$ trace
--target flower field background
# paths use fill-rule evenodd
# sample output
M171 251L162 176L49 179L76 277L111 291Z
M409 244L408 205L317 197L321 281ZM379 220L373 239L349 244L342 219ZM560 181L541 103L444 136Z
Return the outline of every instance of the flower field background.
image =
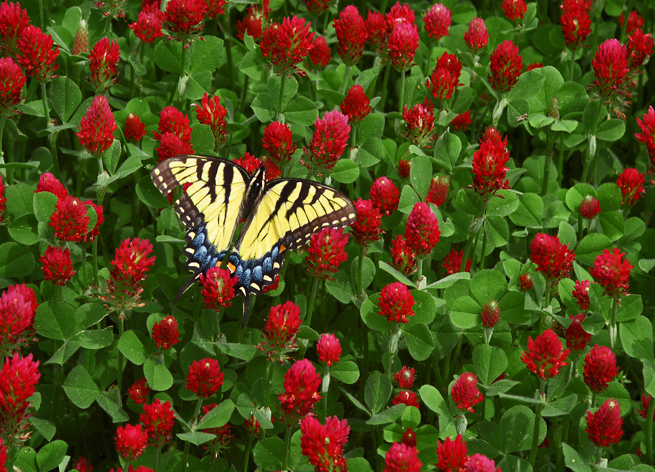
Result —
M649 1L571 0L525 4L523 0L421 2L296 0L245 1L195 0L92 2L34 1L0 4L0 286L0 471L283 471L532 471L653 470L655 367L653 340L655 241L655 114L651 84L654 11ZM307 178L330 185L351 197L359 217L352 227L315 231L306 250L289 251L279 279L251 301L247 320L228 269L213 267L176 300L190 275L184 267L185 230L172 206L189 185L163 197L149 175L158 162L187 153L231 159L251 174L263 164L268 178Z

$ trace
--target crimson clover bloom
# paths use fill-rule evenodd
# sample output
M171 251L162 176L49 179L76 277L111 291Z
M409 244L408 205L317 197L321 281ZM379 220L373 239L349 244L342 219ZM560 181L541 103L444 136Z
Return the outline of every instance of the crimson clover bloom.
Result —
M93 468L89 463L85 457L81 456L80 456L76 462L74 463L73 468L79 472L93 472Z
M153 247L147 239L141 240L139 238L129 239L122 241L116 252L114 259L111 261L112 267L109 280L107 282L107 288L109 299L120 306L123 305L127 307L131 304L136 303L144 289L143 284L151 267L155 261L155 256L147 257L151 254Z
M179 342L179 330L177 321L175 317L169 315L154 325L152 329L152 337L157 348L164 349L169 349Z
M385 15L376 11L371 11L369 8L367 15L366 23L367 43L380 54L386 47L387 38L389 33L389 29Z
M216 359L206 358L199 361L193 361L188 371L186 382L186 388L194 393L199 397L208 398L218 392L223 384L224 379L224 375L220 368Z
M408 368L407 366L403 366L398 372L393 375L394 380L397 382L399 387L403 389L411 389L415 381L415 368Z
M641 398L643 410L637 410L641 417L645 419L646 419L647 412L651 401L653 396L649 394L648 396L644 395L641 396ZM655 421L655 412L653 415L653 421Z
M216 95L210 98L209 94L205 93L201 101L201 105L193 104L195 108L197 118L200 123L210 126L215 140L215 148L220 148L225 142L228 131L226 117L227 112L226 108L220 105L220 97Z
M521 354L521 359L526 365L529 370L537 375L541 380L547 380L558 375L562 367L569 364L565 360L570 351L569 349L563 350L562 342L552 329L548 329L538 336L533 340L530 335L528 339L528 349Z
M562 244L557 236L552 236L542 233L538 233L530 244L531 258L532 262L537 265L537 271L540 272L553 284L568 275L572 268L572 264L575 258L575 254L569 250L569 246Z
M357 243L366 246L368 242L380 240L380 236L383 232L381 228L382 216L379 209L375 206L371 200L364 200L360 198L355 203L358 218L351 227L351 229Z
M339 265L347 260L348 255L345 251L345 247L348 242L348 235L343 235L343 228L334 229L332 228L325 228L311 235L308 251L309 255L307 258L308 272L314 276L323 279L331 279L331 275L338 271Z
M33 289L29 288L24 284L16 284L8 287L7 290L0 295L0 352L4 357L8 357L14 350L23 345L27 345L34 332L34 323L35 315L38 304Z
M124 131L125 138L139 142L146 134L145 125L136 114L131 113L127 116Z
M444 205L446 201L449 189L450 183L450 177L446 175L431 179L430 187L428 193L426 197L426 203L433 203L436 207L440 207Z
M469 49L474 56L478 55L481 50L487 45L489 37L488 31L482 18L476 17L470 23L467 31L464 35L464 40Z
M408 323L408 316L414 316L413 306L416 304L411 293L407 286L400 282L394 282L384 287L380 294L378 306L379 307L378 314L385 317L391 323Z
M286 124L275 121L265 127L262 140L262 147L266 150L273 161L278 165L280 165L291 160L291 156L296 150L296 145L292 139L292 131Z
M301 359L294 363L286 373L284 379L284 392L277 397L280 402L280 408L284 415L291 419L299 419L310 413L314 407L315 403L319 401L322 397L318 394L318 389L321 383L321 378L314 366L308 359Z
M618 297L622 293L627 294L628 284L631 270L634 266L627 260L624 260L625 253L614 247L611 253L608 249L604 249L602 253L597 256L594 262L594 266L589 272L592 277L604 287L604 294L614 297Z
M295 71L296 65L300 62L304 61L312 44L314 34L309 31L310 24L305 22L305 20L294 15L292 18L284 18L282 24L272 23L263 33L262 40L260 45L263 56L270 61L274 69L278 74L283 73L291 74Z
M160 114L160 119L158 125L158 132L153 132L154 139L162 140L164 133L172 133L185 143L190 143L191 133L190 121L187 115L184 114L171 105L163 109Z
M415 14L413 9L406 3L401 5L398 0L391 8L386 17L387 23L390 30L397 24L405 22L412 24L416 23L415 22Z
M584 350L591 339L591 334L587 333L582 326L582 323L586 317L583 313L578 315L570 315L571 320L572 320L569 326L566 330L566 337L567 347L574 353L580 352Z
M594 413L588 410L586 414L587 424L586 431L591 441L598 447L606 447L618 443L623 435L622 425L623 421L620 415L620 405L615 399L611 398L604 402L598 410Z
M147 397L150 391L150 388L147 383L146 379L143 377L134 383L127 391L130 398L134 403L138 404L142 404L147 401Z
M37 79L41 82L48 81L56 77L53 73L58 69L58 65L54 63L59 54L59 47L55 46L51 35L46 35L39 27L32 25L28 25L22 31L17 43L19 50L17 61L25 70L26 75Z
M433 97L439 100L446 100L450 99L459 86L459 81L461 74L462 65L456 56L446 52L438 59L434 70L431 75L426 81L426 86L431 92Z
M592 66L594 70L596 79L593 83L593 85L599 95L607 101L621 95L629 95L625 89L626 81L629 81L628 75L629 73L626 48L617 40L612 38L607 40L598 46L598 49L592 61Z
M163 26L166 31L169 38L179 41L189 40L201 34L205 24L205 20L208 10L208 2L205 0L170 0L166 5L163 21Z
M478 390L477 383L477 377L475 374L466 372L459 376L451 388L451 393L453 401L459 410L467 410L472 413L474 412L473 407L484 400L482 393Z
M7 117L13 117L16 113L16 106L22 103L23 99L22 94L23 87L27 79L23 74L20 66L16 64L12 58L8 57L4 57L0 59L0 115Z
M413 392L407 390L403 390L396 395L392 400L392 405L404 404L407 406L412 406L420 409L420 404L417 399L417 394Z
M503 0L501 7L505 14L507 18L511 20L511 21L522 20L527 10L527 7L524 0Z
M412 141L412 143L420 147L430 148L436 137L434 133L434 105L427 97L422 103L418 103L409 109L407 105L404 106L403 117L407 126L404 132L404 136Z
M326 418L325 425L321 425L317 418L312 415L307 415L300 421L301 441L301 453L306 456L317 472L344 472L348 471L346 458L343 454L343 448L348 439L350 429L346 419L340 421L336 416Z
M208 270L206 274L200 274L200 283L202 287L202 294L206 307L210 309L219 310L222 308L231 306L231 301L235 296L234 286L238 283L238 278L232 276L229 270L220 268L219 266L214 266Z
M144 452L147 444L148 437L147 432L143 430L140 424L134 425L126 424L117 428L115 441L117 453L126 461L134 461Z
M643 185L645 181L645 177L644 173L640 173L637 169L631 168L626 168L623 172L617 179L617 184L621 190L623 198L623 206L627 205L632 206L642 197L645 192Z
M643 27L645 23L644 17L635 10L629 12L626 28L626 33L629 34L633 33L634 31ZM625 19L624 11L623 13L622 11L618 19L622 28L624 23Z
M593 219L599 214L601 210L599 201L591 195L587 195L581 203L580 208L580 212L582 217L589 219Z
M338 42L338 47L337 52L346 65L355 65L361 57L366 40L366 29L364 20L355 6L349 5L339 13L339 17L333 22Z
M267 27L269 19L270 10L269 6L270 0L264 0L261 5L255 4L250 6L245 17L237 22L237 36L240 40L244 40L246 33L255 40L259 39L262 35L262 31Z
M442 266L447 272L449 276L459 272L464 254L464 250L458 251L453 248L449 252L444 259ZM466 264L464 272L470 272L471 262L470 258L467 258Z
M343 152L347 146L351 128L348 122L347 116L336 110L326 112L323 118L318 118L315 123L315 130L311 141L309 147L304 149L305 154L309 160L305 164L318 170L319 173L323 171L331 171Z
M179 155L192 154L193 150L192 146L188 143L184 141L172 132L166 132L159 136L160 145L156 149L158 160L158 162L162 162L171 157L174 157ZM156 135L156 132L152 133Z
M163 446L171 439L171 435L175 420L175 414L169 401L162 403L159 399L155 399L153 403L143 405L143 412L138 419L143 423L148 440L148 444L157 448Z
M362 86L358 84L354 84L349 90L344 99L340 104L340 108L343 114L347 116L350 123L358 123L369 114L371 110L370 105L370 100L366 94Z
M518 280L520 289L525 292L530 291L533 286L533 281L529 273L525 273L527 274L520 275Z
M469 125L472 124L471 115L470 111L468 109L466 112L458 114L450 123L454 130L460 131L466 131Z
M628 36L627 54L628 56L628 65L631 71L635 70L642 66L648 56L652 54L655 42L651 34L644 34L641 29L636 29L632 35Z
M508 169L505 165L509 160L509 152L506 148L507 144L507 137L503 138L497 130L493 126L488 128L480 141L480 146L473 156L473 168L471 172L473 173L473 188L482 198L486 200L495 195L498 190L509 188L509 184L506 178L506 173Z
M116 82L117 68L120 52L117 40L111 41L105 36L94 46L89 55L91 77L90 81L99 93L103 93Z
M385 455L385 465L384 472L420 472L422 465L422 463L418 457L418 450L414 447L408 446L402 443L394 442Z
M397 235L391 242L390 250L392 258L392 264L394 268L405 275L410 275L416 271L416 257L414 251L407 245L406 241L402 235Z
M405 230L404 237L407 243L412 249L418 258L424 257L431 253L438 242L441 234L436 216L427 203L421 202L416 202L408 217L407 224Z
M417 441L416 433L411 429L413 428L408 427L403 433L402 439L401 440L402 444L403 444L410 447L416 447Z
M89 153L96 157L98 157L112 145L114 138L113 133L117 128L113 114L110 109L106 96L96 96L81 121L79 129L76 134L82 146L86 148Z
M613 351L609 347L596 345L586 354L583 372L584 383L594 392L600 393L607 388L609 384L618 373L616 365L616 357Z
M643 113L642 118L636 118L636 121L642 133L636 133L635 136L639 142L644 142L652 162L655 156L655 109L651 106L649 106L647 113Z
M0 6L0 48L7 56L16 57L20 54L17 43L22 34L23 30L29 25L29 18L26 10L21 8L20 3L9 2L5 1Z
M306 63L309 70L317 70L325 68L331 59L331 51L324 37L323 36L315 35L308 53L309 60Z
M246 151L243 157L234 159L233 162L241 167L245 170L250 174L253 174L262 164L261 160L257 158L253 155ZM268 175L267 178L268 181Z
M576 299L576 301L579 306L581 310L585 311L589 308L590 304L589 292L591 281L589 280L582 281L576 281L572 293L572 297Z
M140 40L145 43L151 43L156 39L163 36L162 28L165 17L164 13L154 3L155 7L145 5L139 14L136 22L131 23L129 26Z
M215 19L219 15L225 14L223 8L226 4L226 0L207 0L207 4L208 8L207 15L206 19Z
M500 467L496 467L495 462L484 455L479 453L473 455L469 457L466 466L466 472L501 472Z
M400 22L396 22L387 42L389 59L391 64L397 71L402 72L406 71L413 65L415 56L419 46L419 36L417 27L413 22L405 21Z
M436 3L430 7L423 17L424 25L425 30L429 37L435 40L439 40L442 37L449 36L449 28L451 24L451 11L445 6L439 3Z
M338 362L339 362L342 349L338 338L333 334L329 334L323 333L320 338L317 344L317 353L320 360L326 363L327 366L331 366Z
M305 3L309 12L313 15L318 17L328 9L331 0L305 0Z
M50 281L54 284L62 286L65 286L76 272L72 268L72 262L70 250L67 248L59 248L48 246L43 256L40 256L40 260L44 274L46 280Z
M373 206L378 208L383 216L389 216L398 209L399 199L400 192L393 182L386 177L382 176L374 181L370 188L370 198Z
M298 332L302 321L300 318L300 308L290 300L283 304L272 307L265 325L261 332L261 335L264 342L258 345L258 349L267 352L269 360L279 359L282 364L286 353L296 349L296 342L295 337Z
M498 323L500 315L500 311L498 303L495 299L485 304L482 311L481 316L483 327L488 328L492 328Z
M90 218L87 214L87 207L78 199L69 195L58 199L55 207L55 211L52 215L49 224L54 230L55 237L64 241L81 242L86 240L87 230Z
M468 451L466 444L461 435L459 433L453 441L448 436L443 443L441 441L437 441L437 445L436 452L438 456L438 462L434 464L439 472L464 472L468 459L467 457Z
M590 13L592 5L591 0L563 0L561 7L562 13L559 21L562 25L562 32L565 38L565 41L568 46L574 49L580 46L587 38L591 32L591 20Z
M398 163L398 172L400 177L406 180L409 176L411 168L411 162L410 160L406 160L400 159Z
M6 357L0 371L0 411L3 417L4 428L12 429L20 425L29 405L28 399L35 393L35 387L41 375L38 370L39 362L33 360L33 355L30 354L24 357L18 352L11 357Z
M522 57L519 53L519 48L512 41L506 40L497 47L491 54L491 59L489 80L493 88L501 93L509 92L516 83L523 67L523 62Z

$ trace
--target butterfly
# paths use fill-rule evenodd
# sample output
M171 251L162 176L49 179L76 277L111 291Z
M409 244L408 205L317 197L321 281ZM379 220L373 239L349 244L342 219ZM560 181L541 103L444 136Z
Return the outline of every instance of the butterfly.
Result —
M158 164L150 174L155 185L164 196L168 196L176 187L183 186L184 194L174 203L174 209L187 229L184 252L187 258L186 268L194 274L181 289L178 298L203 274L227 258L226 266L239 281L234 287L244 298L244 324L248 316L250 294L258 295L266 286L272 285L280 271L286 252L308 244L312 234L322 229L352 225L357 219L356 207L346 195L326 185L303 179L277 179L267 182L265 166L261 165L251 176L245 169L227 160L205 156L185 155L172 158ZM237 240L233 243L238 226L246 219Z

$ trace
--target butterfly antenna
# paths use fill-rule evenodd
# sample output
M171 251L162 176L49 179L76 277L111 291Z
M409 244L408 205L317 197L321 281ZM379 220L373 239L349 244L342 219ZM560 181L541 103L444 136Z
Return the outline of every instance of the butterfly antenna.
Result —
M198 280L200 273L194 273L187 281L177 294L174 304L177 304L182 295Z

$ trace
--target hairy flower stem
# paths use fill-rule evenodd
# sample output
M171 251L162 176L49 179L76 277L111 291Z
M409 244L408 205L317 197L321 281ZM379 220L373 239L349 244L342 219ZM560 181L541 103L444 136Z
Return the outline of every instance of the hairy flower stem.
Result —
M244 74L244 79L238 106L237 110L237 114L242 114L244 109L247 92L248 88L249 76Z
M424 258L421 258L417 260L417 266L416 281L417 285L419 285L423 277L423 262Z
M305 325L310 328L313 313L317 290L320 280L318 277L314 277L312 283L310 294L310 297L308 303L307 311L307 315L305 319Z
M122 352L118 349L117 358L117 381L118 397L121 404L122 404L122 400L123 362L123 356ZM121 339L124 332L124 319L125 315L123 311L120 311L118 315L119 341Z
M389 339L388 356L388 360L386 368L386 374L389 379L392 380L391 370L392 368L394 357L398 350L398 345L400 334L400 329L398 323L394 323L394 327L391 334Z
M356 296L359 298L363 291L362 285L363 271L363 263L365 252L364 244L360 248L358 260L358 273L357 288L357 292Z
M653 423L652 419L655 412L655 399L651 398L646 414L645 429L646 455L646 464L653 464Z
M540 422L543 408L545 404L541 403L536 406L534 424L532 445L528 461L533 468L534 469L535 460L539 443L539 438Z
M484 267L486 256L485 256L487 241L486 234L486 230L481 228L480 233L482 240L482 245L480 259L479 263L478 270L480 270L484 269Z
M53 173L57 179L61 180L62 179L59 166L57 150L56 143L56 134L50 134L48 137L48 141L53 161ZM41 81L40 85L45 119L46 119L46 127L51 129L50 115L46 90L46 83Z
M588 143L585 161L583 167L583 171L581 179L581 183L589 183L594 174L589 175L589 169L592 162L596 160L596 150L597 152L595 133L596 135L597 124L603 108L604 107L600 106L597 113L594 118L592 124L592 129L588 136Z
M273 379L274 373L274 363L270 361L268 368L267 383L265 401L265 405L269 405L269 399L272 386Z
M584 224L582 215L578 215L578 241L581 241L583 237L584 229Z
M466 243L461 263L460 264L459 272L463 272L465 270L466 266L466 262L469 256L472 244L476 236L476 234L471 233Z
M610 343L610 347L613 351L616 345L617 335L617 330L616 319L618 304L618 295L613 298L612 304L610 324L609 331Z
M575 55L576 51L574 48L572 51L571 49L570 66L569 81L573 81L574 70L575 60Z
M99 280L98 271L99 273L98 264L98 253L97 249L98 243L98 238L95 238L92 247L93 259L94 283L97 287L99 284Z
M181 109L185 109L185 102L183 86L182 82L185 80L186 70L186 51L187 41L186 39L182 41L181 56L181 68L180 77L178 81L177 89L178 97ZM186 87L184 85L184 90Z
M248 440L244 453L244 463L243 472L248 472L249 461L250 455L251 450L254 437L251 433L248 438Z
M347 89L347 84L348 84L352 67L351 65L346 65L343 81L341 85L341 87L339 91L341 94L345 94Z
M288 466L287 468L288 462L290 449L291 435L291 426L289 425L286 432L285 439L285 445L282 470L288 470Z
M286 80L286 74L281 74L280 79L279 101L278 102L278 113L277 120L282 123L286 122L285 121L285 118L283 112L282 114L283 101L284 91Z
M183 472L187 472L189 455L190 446L190 442L186 441L185 442L183 461ZM197 419L201 409L203 401L203 398L199 398L195 408L194 413L191 419L190 423L195 425Z
M404 106L404 97L405 89L406 75L404 69L401 73L400 91L399 104L399 111L402 115L403 112Z
M542 309L543 310L547 309L550 305L552 287L551 282L547 280L546 292L543 300ZM540 327L540 331L542 332L546 330L547 315L543 314L541 318Z
M388 83L390 72L390 65L387 65L384 74L382 89L381 99L379 103L380 107L381 107L380 111L384 113L385 104L387 95Z
M88 277L86 264L87 248L87 247L85 243L81 243L80 245L82 250L82 284L85 290L88 286Z
M154 463L154 468L155 472L160 472L162 471L161 464L162 454L161 447L158 447L155 452Z

